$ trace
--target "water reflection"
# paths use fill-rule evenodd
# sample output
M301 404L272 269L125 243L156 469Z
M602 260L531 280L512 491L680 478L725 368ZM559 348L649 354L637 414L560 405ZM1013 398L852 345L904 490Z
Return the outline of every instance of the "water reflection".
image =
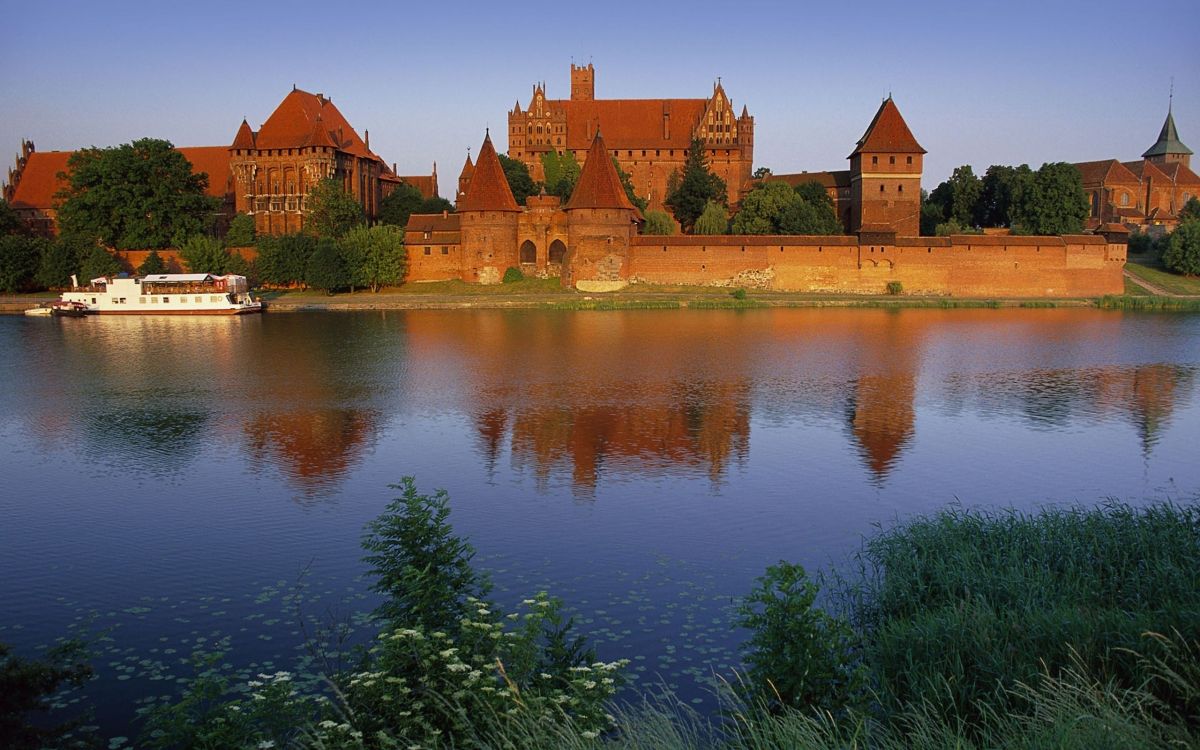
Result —
M384 435L404 440L408 422L462 417L470 427L465 441L448 447L475 456L490 479L507 472L530 477L542 493L561 481L585 496L608 478L701 477L718 486L751 456L751 433L768 426L790 428L792 456L838 449L838 440L856 456L863 480L882 488L921 440L921 414L982 421L1000 420L1037 433L1067 433L1106 421L1130 425L1147 460L1195 390L1195 336L1186 318L1137 319L1085 311L951 311L769 310L744 314L687 312L571 313L488 311L271 315L253 318L116 318L58 322L34 329L28 321L6 321L6 340L19 354L21 388L0 390L0 408L24 423L24 436L48 450L68 450L76 441L87 458L158 476L196 469L208 451L243 453L254 470L271 467L307 497L332 496ZM821 447L806 443L813 427L821 428ZM1175 361L1162 361L1163 351L1181 352Z

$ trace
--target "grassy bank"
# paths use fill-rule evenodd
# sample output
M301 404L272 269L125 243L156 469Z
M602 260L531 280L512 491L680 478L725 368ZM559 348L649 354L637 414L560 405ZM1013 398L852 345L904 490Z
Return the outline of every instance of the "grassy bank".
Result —
M1156 296L1152 295L1144 296L1137 296L1126 295L1122 296L1106 296L1099 299L1096 304L1100 309L1117 310L1152 311L1172 311L1193 312L1200 311L1200 298L1187 298Z
M1167 271L1158 264L1148 260L1137 262L1131 260L1127 262L1125 268L1131 274L1169 293L1193 296L1200 296L1200 277L1192 277L1184 276Z

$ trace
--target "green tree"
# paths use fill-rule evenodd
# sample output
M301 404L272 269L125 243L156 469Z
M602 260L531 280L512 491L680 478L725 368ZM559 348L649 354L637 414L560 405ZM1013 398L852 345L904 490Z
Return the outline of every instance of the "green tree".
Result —
M167 272L167 268L166 264L156 250L152 250L147 256L143 262L136 270L138 274L144 276L156 274L162 274Z
M278 286L287 286L304 283L307 264L316 247L316 240L311 235L301 234L293 234L260 238L258 248L257 271L262 282Z
M1200 199L1192 195L1181 209L1178 215L1178 219L1180 224L1197 221L1200 221Z
M80 281L85 284L91 279L106 276L114 276L122 271L121 265L109 251L97 245L93 245L80 255Z
M962 226L972 226L977 204L982 192L982 184L974 174L970 165L963 165L954 169L950 178L936 187L929 197L929 201L939 206L945 219L952 219Z
M44 658L36 660L23 659L13 655L8 645L0 643L0 747L16 750L49 747L87 747L93 744L79 736L82 719L55 725L45 719L57 699L56 695L64 687L81 687L92 675L94 670L87 664L84 644L77 641L68 641L47 651ZM74 734L75 743L67 740Z
M226 247L249 247L255 245L256 233L254 217L243 213L238 213L231 221L224 240Z
M455 209L454 205L448 200L439 196L433 196L423 200L419 208L418 213L427 214L433 214L445 212L453 213Z
M406 226L410 216L414 213L422 213L421 206L425 199L419 189L404 182L382 199L379 208L379 219L380 223L401 227Z
M1044 235L1077 234L1083 231L1084 222L1091 210L1082 183L1082 178L1077 168L1068 162L1045 163L1028 179L1019 179L1014 182L1011 207L1012 224L1015 231L1021 234Z
M56 216L61 232L94 239L110 248L169 248L174 237L200 233L207 228L219 206L218 201L206 195L208 174L196 174L185 157L166 140L142 139L131 143L105 149L91 148L76 151L67 162L67 185L55 197L62 202Z
M484 599L492 587L485 576L478 576L470 563L476 551L469 543L454 534L448 519L450 512L447 493L441 489L431 496L419 494L413 477L404 477L400 485L391 485L402 494L390 502L378 518L368 523L362 545L369 554L363 560L371 566L370 575L376 579L370 588L387 598L374 613L396 627L420 627L431 631L455 629L458 623L468 612L468 598Z
M725 206L715 201L709 201L701 215L697 219L693 227L693 233L699 235L713 235L726 234L729 229L729 219L728 212Z
M13 235L0 235L0 292L10 293L33 287L42 256L48 243L42 239L12 234Z
M538 193L538 186L531 177L528 167L522 162L500 153L499 158L508 183L516 201L520 205L525 205L528 196Z
M795 190L798 195L807 202L814 206L826 206L832 211L835 207L832 199L823 185L816 181L809 181L796 185Z
M778 229L781 234L810 235L836 235L843 233L843 227L836 215L831 204L826 202L812 203L798 196L797 200L784 208L778 218Z
M1015 167L992 165L987 170L981 182L981 191L974 216L974 225L982 227L1006 227L1011 225L1011 215L1013 195L1018 183L1031 178L1032 172L1026 164Z
M344 189L339 181L331 177L317 183L310 191L306 200L306 229L319 237L338 238L342 236L352 228L363 224L365 220L362 207L358 200Z
M655 235L666 236L675 234L675 226L674 222L666 212L658 210L645 211L645 222L642 228L642 234L647 235Z
M377 292L381 286L397 284L402 281L407 268L407 256L404 244L404 234L400 228L388 225L379 225L374 227L358 227L350 231L341 241L344 256L349 269L350 283L351 288L358 286L369 287L372 292Z
M0 236L7 235L22 235L27 234L27 227L17 214L5 200L0 199Z
M640 210L645 211L648 205L648 201L637 195L632 180L631 176L622 169L618 161L613 156L613 164L625 193L630 202Z
M1166 241L1162 257L1164 266L1173 272L1188 275L1200 275L1200 221L1193 220L1181 224L1169 237Z
M683 172L671 181L665 203L686 232L691 233L695 222L703 212L709 201L714 201L724 205L727 201L726 184L709 170L703 145L699 140L692 140Z
M305 270L304 279L307 285L331 295L337 290L350 286L351 276L339 244L330 238L325 237L318 239L315 249L309 258Z
M186 240L178 250L190 273L208 273L216 275L224 274L230 257L221 242L213 238L202 235L194 235Z
M752 179L760 180L770 176L773 174L772 170L767 167L760 167L755 169L752 175Z
M547 193L559 197L564 204L570 197L581 173L581 167L572 152L568 151L561 154L555 151L544 153L541 159L545 177L545 182Z
M784 182L773 181L759 184L743 196L741 208L733 218L732 227L733 234L781 234L780 219L786 209L802 200L793 188Z
M252 287L257 287L261 281L257 271L257 263L247 260L240 254L236 252L230 252L226 267L226 273L240 275L246 277L249 285Z
M94 243L76 237L60 234L60 236L44 247L35 280L38 286L44 288L61 288L69 285L71 275L80 273L80 259Z
M815 606L819 587L807 577L804 567L781 561L757 580L757 586L738 606L739 625L752 631L742 648L748 668L748 686L754 695L772 705L807 710L839 711L863 698L867 675L855 654L857 646L852 629L845 621L831 616Z

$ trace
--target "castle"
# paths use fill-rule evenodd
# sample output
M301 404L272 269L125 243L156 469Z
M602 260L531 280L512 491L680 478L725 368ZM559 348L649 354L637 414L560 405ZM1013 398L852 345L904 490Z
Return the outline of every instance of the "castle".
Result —
M1178 213L1190 198L1200 196L1200 177L1190 169L1190 157L1193 152L1180 141L1170 105L1168 113L1156 142L1143 153L1141 160L1124 162L1114 159L1077 163L1091 207L1087 227L1093 230L1109 222L1156 233L1172 229L1178 224Z
M179 148L197 173L207 173L209 180L207 193L220 201L220 218L226 222L236 211L253 216L259 234L280 234L297 231L303 226L305 202L311 187L326 177L336 179L360 204L368 221L377 218L380 200L401 184L413 185L427 198L438 194L436 163L431 175L400 176L369 148L369 131L361 138L329 98L293 88L256 132L243 120L231 145ZM14 168L10 169L2 197L37 235L52 236L56 233L56 194L67 184L60 178L73 151L38 152L32 142L23 141Z
M1035 297L1094 296L1123 293L1124 240L1099 234L1055 237L981 236L919 237L920 182L924 152L890 97L883 102L849 157L850 170L831 174L838 192L837 208L853 234L836 236L638 235L642 215L626 196L614 164L605 129L594 130L576 187L564 206L555 195L530 196L523 208L514 199L490 137L486 135L476 162L465 165L457 213L412 216L406 230L410 281L454 279L484 284L500 282L509 267L530 275L560 278L564 286L595 292L611 291L632 283L693 284L832 293L879 294L889 289L936 295Z
M571 155L583 166L595 134L603 129L608 147L623 171L629 174L636 194L648 201L650 207L661 209L672 173L683 168L693 140L701 141L710 170L726 182L729 205L736 204L750 185L753 160L754 119L744 106L738 115L718 78L710 97L690 99L595 99L595 69L590 62L586 67L570 65L570 99L547 99L544 83L534 85L529 105L522 110L519 100L508 114L508 156L527 165L535 182L546 180L541 157L550 152Z

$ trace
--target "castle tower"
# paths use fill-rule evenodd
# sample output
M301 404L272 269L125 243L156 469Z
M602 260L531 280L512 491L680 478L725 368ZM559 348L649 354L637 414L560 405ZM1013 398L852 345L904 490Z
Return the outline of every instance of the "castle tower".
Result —
M850 156L851 202L850 233L871 232L894 233L899 236L919 236L921 178L924 150L915 139L890 95L881 105L865 133Z
M489 135L485 137L465 192L458 202L457 212L460 217L461 244L463 257L462 280L486 284L500 283L506 268L519 266L517 245L518 221L521 209L514 198Z
M589 63L586 67L576 66L572 62L570 71L571 85L571 101L593 101L595 97L595 74L593 64Z
M456 196L456 202L460 201L466 192L472 176L475 170L475 168L468 151L468 155L458 178L458 186Z
M1168 114L1156 143L1152 146L1142 155L1144 159L1157 164L1168 164L1172 162L1179 162L1190 169L1190 157L1193 152L1180 141L1173 118L1172 105L1169 105Z
M573 286L585 291L611 291L626 286L629 276L629 247L635 224L642 217L626 194L600 132L597 130L575 188L565 208L568 218L568 248L564 259L561 278L564 286Z

